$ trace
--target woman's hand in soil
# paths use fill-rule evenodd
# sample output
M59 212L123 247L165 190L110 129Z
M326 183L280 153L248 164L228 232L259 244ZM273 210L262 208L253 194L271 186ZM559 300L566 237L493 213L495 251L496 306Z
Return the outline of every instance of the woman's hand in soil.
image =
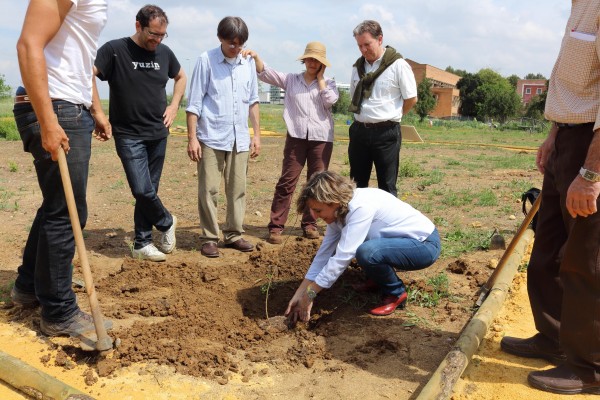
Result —
M312 299L309 299L306 293L306 285L301 285L296 292L293 297L290 301L286 310L284 314L289 320L293 325L298 321L308 322L310 318L310 314L312 307L313 303Z

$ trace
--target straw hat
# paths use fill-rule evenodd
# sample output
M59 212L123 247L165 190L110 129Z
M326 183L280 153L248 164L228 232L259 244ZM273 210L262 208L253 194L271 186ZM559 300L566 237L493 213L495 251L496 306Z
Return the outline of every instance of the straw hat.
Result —
M315 41L313 42L309 42L306 46L304 54L297 59L302 60L308 58L313 58L317 60L328 67L332 66L326 57L326 46L319 42Z

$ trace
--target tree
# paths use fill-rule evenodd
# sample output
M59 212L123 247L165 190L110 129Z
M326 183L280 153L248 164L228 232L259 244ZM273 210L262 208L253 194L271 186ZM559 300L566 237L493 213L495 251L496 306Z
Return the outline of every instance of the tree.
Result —
M455 69L449 65L448 67L446 67L445 71L448 72L452 73L461 77L463 77L467 74L467 70Z
M349 114L348 108L349 108L351 101L350 97L349 92L344 90L340 90L339 93L339 97L337 101L332 107L332 112L335 114L342 114L346 115Z
M436 104L436 99L432 91L432 83L430 79L424 78L419 84L417 88L417 94L418 100L414 108L415 112L420 116L420 122L423 122L430 112L435 108Z
M477 113L476 109L476 105L481 99L476 98L475 90L483 83L481 79L477 74L467 73L457 83L457 87L460 91L460 102L459 113L464 116L475 117Z
M525 116L529 118L540 119L544 119L544 113L547 94L548 86L549 81L546 81L546 89L543 93L532 98L526 109Z
M546 77L540 73L532 74L534 73L528 73L525 77L524 79L546 79Z
M520 80L520 77L514 74L513 74L506 78L514 89L518 88L517 87L518 80Z
M12 88L8 85L6 83L6 79L4 74L0 74L0 98L6 98L11 96L12 94Z
M477 98L484 99L476 104L477 118L483 120L490 118L498 119L501 122L505 122L507 118L514 116L520 108L521 104L520 97L512 87L506 78L504 81L485 83L476 89Z

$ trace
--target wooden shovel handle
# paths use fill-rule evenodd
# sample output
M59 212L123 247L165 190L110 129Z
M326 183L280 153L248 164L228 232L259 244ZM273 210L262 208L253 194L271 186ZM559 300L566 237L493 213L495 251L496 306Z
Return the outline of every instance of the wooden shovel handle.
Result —
M97 350L102 351L109 350L112 346L112 340L108 335L103 322L103 317L100 309L89 263L78 214L71 182L66 156L63 149L60 148L58 154L58 162L66 200L78 254L80 259L85 285L86 292L88 296L92 315L98 340L96 347Z
M494 271L485 284L481 288L481 293L476 305L481 305L481 304L493 286L499 274L509 258L512 254L517 244L531 223L531 222L539 209L542 197L542 193L540 193L533 204L509 245L503 254Z

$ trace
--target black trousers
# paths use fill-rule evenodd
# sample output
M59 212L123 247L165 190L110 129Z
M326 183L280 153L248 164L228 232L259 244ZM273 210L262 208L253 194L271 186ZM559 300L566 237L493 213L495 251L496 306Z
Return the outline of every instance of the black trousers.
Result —
M555 148L546 166L542 190L542 202L540 207L535 239L528 269L528 293L537 330L560 345L566 353L569 366L587 381L600 381L600 212L586 217L571 218L566 209L566 197L568 188L583 164L593 136L593 123L571 127L560 128L555 143Z
M400 161L401 135L400 124L395 124L384 127L368 127L355 121L349 128L349 139L348 152L350 168L350 176L356 183L358 188L368 187L370 176L374 164L379 188L397 196L397 183Z

